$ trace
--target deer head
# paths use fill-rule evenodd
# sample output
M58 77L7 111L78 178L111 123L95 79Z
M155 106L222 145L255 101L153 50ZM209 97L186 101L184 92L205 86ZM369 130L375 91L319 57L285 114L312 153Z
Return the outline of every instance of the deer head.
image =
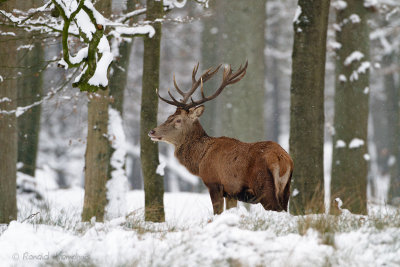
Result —
M202 104L215 98L221 93L226 86L233 84L241 80L246 73L248 63L247 60L244 66L240 66L237 71L233 72L230 65L225 67L223 72L222 81L218 89L211 96L205 97L203 85L206 82L217 73L221 66L221 64L214 69L212 68L207 69L197 80L196 75L199 67L198 63L194 68L192 74L192 84L191 89L184 93L178 86L174 75L173 79L175 90L183 97L179 102L168 89L168 93L171 99L170 101L160 96L158 90L156 90L158 97L163 101L169 104L177 107L176 112L168 117L168 119L162 124L152 130L148 134L153 141L161 141L177 145L185 141L187 136L192 136L198 134L205 134L198 120L198 118L204 113L204 107ZM192 97L193 93L200 87L201 93L201 99L195 101Z

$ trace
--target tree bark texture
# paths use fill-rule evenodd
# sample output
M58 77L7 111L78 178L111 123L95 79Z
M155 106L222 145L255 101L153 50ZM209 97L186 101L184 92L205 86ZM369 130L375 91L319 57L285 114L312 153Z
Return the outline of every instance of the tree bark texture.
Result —
M27 106L41 99L43 91L42 72L44 57L44 52L41 40L34 36L32 38L31 33L24 32L20 34L24 37L19 45L24 45L28 44L33 45L33 49L21 49L17 51L18 59L18 65L24 67L20 70L21 75L17 82L18 94L18 99L17 104L19 107ZM36 105L17 118L18 124L18 162L24 163L20 171L31 176L35 176L36 162L38 151L38 147L40 124L41 105ZM42 5L42 1L34 0L28 1L19 1L17 8L24 10Z
M108 129L108 119L109 91L108 87L104 90L99 90L95 93L88 93L89 102L88 105L88 129L86 149L85 160L85 192L82 216L82 221L89 221L92 217L96 217L96 221L104 221L105 206L107 205L106 190L106 185L108 178L109 150ZM103 0L96 3L96 7L106 18L111 14L111 0Z
M394 72L384 75L384 87L386 95L386 99L387 103L383 106L387 107L385 116L388 121L388 126L387 130L388 134L388 146L387 151L388 157L386 163L390 177L390 185L389 189L388 202L392 204L398 204L400 199L400 168L399 164L400 158L400 142L399 138L400 134L400 110L399 106L400 100L400 82L396 85ZM395 53L390 54L385 56L383 61L388 68L395 66Z
M204 12L208 12L210 16L204 18L203 22L203 26L201 48L201 67L204 69L217 66L222 63L222 47L220 44L222 37L220 31L222 26L220 22L224 19L220 15L223 7L221 3L217 3L217 0L209 0L209 8L205 8ZM217 107L217 101L210 101L205 103L205 112L200 119L203 127L208 134L212 136L217 135L216 130L218 122L216 119ZM206 94L209 95L213 93L218 87L220 80L215 78L208 81L204 89Z
M159 86L160 51L161 35L161 23L157 22L152 24L155 30L155 34L152 38L144 37L143 75L142 86L141 118L140 123L140 144L141 148L140 152L142 168L144 180L145 202L145 221L161 222L165 221L163 198L164 190L163 177L157 174L156 170L159 164L158 151L158 145L152 141L147 135L149 131L158 125L157 124L158 98L155 91ZM152 21L163 16L163 1L147 0L146 20Z
M363 1L347 1L347 7L337 12L337 23L341 26L341 30L336 32L336 40L343 45L337 52L336 56L335 99L335 110L334 121L335 133L333 137L333 147L331 193L331 213L337 213L335 199L340 198L343 203L343 207L356 214L367 214L367 193L368 151L367 139L369 102L369 68L365 67L369 62L369 32L367 22L367 10L363 5ZM349 20L349 16L359 16L357 21ZM355 57L355 53L360 56Z
M124 94L127 82L130 54L133 42L133 37L130 42L123 41L119 46L119 56L114 62L112 66L112 73L109 80L110 84L109 86L111 101L110 106L119 112L123 119L123 110ZM115 151L110 142L109 144L109 157L108 176L111 180L111 173L113 170L110 159ZM131 0L127 2L127 8L126 12L133 11L138 0Z
M85 158L85 188L84 205L82 215L82 221L88 221L94 216L96 217L96 221L103 221L105 207L107 203L106 194L106 183L108 179L108 167L109 143L107 133L108 135L108 111L109 99L108 95L109 91L108 90L99 90L95 93L88 93L89 100L88 107L88 127L87 142Z
M0 223L8 223L13 220L17 220L16 180L17 146L17 121L15 113L9 114L0 114ZM17 59L16 54L17 42L13 36L1 38L0 47L0 73L2 81L0 84L0 111L11 111L16 109L17 105L17 98L16 73L15 68L17 65ZM11 11L15 5L15 1L11 1L2 4L2 8L7 11ZM10 32L13 29L0 27L0 31Z
M264 39L266 19L266 1L256 1L250 5L246 1L238 0L231 0L227 1L218 1L217 5L222 5L224 12L217 14L223 16L219 30L217 34L222 37L218 44L224 49L221 49L221 63L231 64L236 69L248 59L249 65L245 77L238 83L230 86L224 90L217 100L217 113L221 120L218 124L219 129L217 129L218 135L224 135L240 139L242 141L248 142L261 141L264 137L264 101L265 89L264 82L265 66L264 57L265 39ZM217 83L219 86L222 77L218 77Z
M248 60L249 64L245 77L237 84L229 86L215 101L211 101L206 104L206 111L202 119L206 130L211 129L211 135L224 135L249 142L262 140L264 136L264 96L265 92L264 81L265 68L264 53L265 42L264 37L266 21L266 1L257 1L250 5L244 1L236 0L210 1L210 11L213 15L204 21L204 29L202 35L202 51L203 67L207 68L221 64L231 64L234 69ZM221 81L221 75L210 80L205 87L206 96L212 94L218 87ZM238 205L236 199L225 199L227 209Z
M327 25L330 1L320 0L298 0L298 16L294 23L294 41L292 59L292 78L290 90L291 94L290 121L290 136L289 140L290 154L294 161L294 170L291 189L297 193L292 195L290 201L290 210L292 214L322 213L324 209L324 177L323 156L324 134L324 83L326 52Z

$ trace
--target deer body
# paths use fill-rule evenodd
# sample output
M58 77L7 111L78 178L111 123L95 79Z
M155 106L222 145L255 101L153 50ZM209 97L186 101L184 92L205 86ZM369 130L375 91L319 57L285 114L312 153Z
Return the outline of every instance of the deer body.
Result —
M220 214L223 210L224 197L254 204L261 203L265 209L278 211L287 210L287 206L290 192L290 182L293 169L293 162L287 152L276 143L270 141L251 143L245 143L233 138L223 137L211 137L206 134L198 119L204 111L204 107L192 100L191 104L179 107L170 93L173 102L169 102L178 106L175 113L168 118L164 123L149 132L149 136L155 141L162 141L173 144L175 148L175 155L181 164L185 166L191 173L200 177L208 188L213 206L214 214ZM235 82L241 79L244 75L247 63L243 71L241 68L237 73L232 74ZM224 81L230 77L225 69ZM205 74L201 78L201 86ZM214 94L208 101L216 96ZM177 86L174 78L175 88ZM203 99L205 99L203 92L202 88ZM243 73L238 73L241 69ZM193 78L195 76L195 68Z

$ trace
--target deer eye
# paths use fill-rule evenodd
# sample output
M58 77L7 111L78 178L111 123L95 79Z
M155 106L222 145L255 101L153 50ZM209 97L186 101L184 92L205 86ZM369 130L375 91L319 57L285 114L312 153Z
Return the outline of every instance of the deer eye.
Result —
M180 123L181 121L181 119L176 120L177 123Z

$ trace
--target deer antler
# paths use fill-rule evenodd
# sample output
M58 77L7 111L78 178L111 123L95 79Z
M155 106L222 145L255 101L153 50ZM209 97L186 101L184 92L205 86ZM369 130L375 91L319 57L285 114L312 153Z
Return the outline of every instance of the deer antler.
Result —
M205 96L204 92L203 83L204 83L217 73L221 66L221 64L214 69L212 68L207 69L200 77L199 79L196 79L196 75L199 67L199 62L194 68L192 74L192 86L190 90L186 92L182 91L177 84L175 78L175 74L173 77L174 86L176 90L183 98L181 101L176 100L168 88L168 93L172 101L164 98L159 95L158 88L156 91L159 98L165 102L172 105L188 110L193 107L200 105L217 97L223 90L227 85L233 84L241 80L245 75L248 64L247 60L244 66L240 65L239 69L235 72L233 72L230 65L224 68L224 70L221 84L214 94L208 97ZM191 97L196 90L200 85L201 91L201 99L195 102ZM192 103L186 103L190 98Z

